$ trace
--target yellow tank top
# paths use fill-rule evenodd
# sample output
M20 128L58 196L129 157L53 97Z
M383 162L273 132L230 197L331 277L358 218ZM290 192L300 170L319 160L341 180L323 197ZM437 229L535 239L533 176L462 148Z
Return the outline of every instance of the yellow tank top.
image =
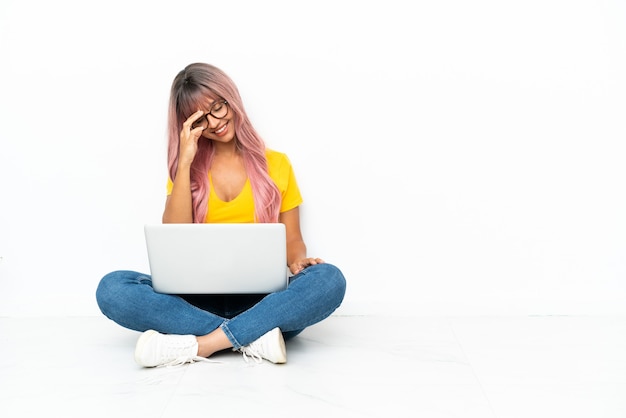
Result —
M239 195L229 202L222 201L214 192L210 173L208 173L210 190L209 194L207 215L204 223L254 223L254 203L250 181L248 179ZM281 196L281 207L280 212L288 211L300 205L303 200L290 162L286 154L267 149L266 153L269 174L277 186ZM171 193L174 184L168 177L167 186L167 195Z

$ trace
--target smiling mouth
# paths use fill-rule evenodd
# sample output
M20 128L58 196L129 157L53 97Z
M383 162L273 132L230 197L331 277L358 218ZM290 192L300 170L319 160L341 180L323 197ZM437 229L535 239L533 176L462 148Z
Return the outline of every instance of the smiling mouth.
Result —
M215 134L219 134L224 132L225 131L228 124L229 123L225 123L224 125L214 131Z

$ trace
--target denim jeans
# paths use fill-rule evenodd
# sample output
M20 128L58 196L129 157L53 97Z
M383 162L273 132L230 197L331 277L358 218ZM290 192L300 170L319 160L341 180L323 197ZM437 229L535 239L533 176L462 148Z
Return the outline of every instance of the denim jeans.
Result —
M154 292L150 275L130 271L115 271L103 276L96 291L96 299L100 309L105 316L124 327L141 332L152 329L162 333L201 336L221 328L236 350L248 344L278 326L286 339L292 338L306 328L330 316L342 303L346 288L346 281L340 270L331 263L310 266L291 278L287 289L266 295L223 295L189 296L165 294Z

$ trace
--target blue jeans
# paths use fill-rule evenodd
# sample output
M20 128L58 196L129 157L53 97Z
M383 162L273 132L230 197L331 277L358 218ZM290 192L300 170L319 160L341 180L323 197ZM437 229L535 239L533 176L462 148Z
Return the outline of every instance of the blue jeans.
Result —
M199 336L208 334L218 328L222 329L236 350L247 345L278 326L286 339L292 338L306 328L330 316L340 305L345 295L346 281L340 270L331 263L310 266L290 278L288 289L266 295L222 295L190 296L163 294L155 292L149 275L131 271L115 271L103 276L96 291L96 298L100 309L105 316L124 327L141 332L152 329L162 333Z

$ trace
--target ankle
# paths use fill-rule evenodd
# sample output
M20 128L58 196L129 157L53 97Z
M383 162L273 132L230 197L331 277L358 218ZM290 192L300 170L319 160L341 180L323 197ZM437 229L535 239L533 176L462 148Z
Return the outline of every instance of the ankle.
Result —
M218 329L204 336L196 337L198 344L198 356L207 358L217 352L233 347L232 343L228 339L222 330L218 328Z

